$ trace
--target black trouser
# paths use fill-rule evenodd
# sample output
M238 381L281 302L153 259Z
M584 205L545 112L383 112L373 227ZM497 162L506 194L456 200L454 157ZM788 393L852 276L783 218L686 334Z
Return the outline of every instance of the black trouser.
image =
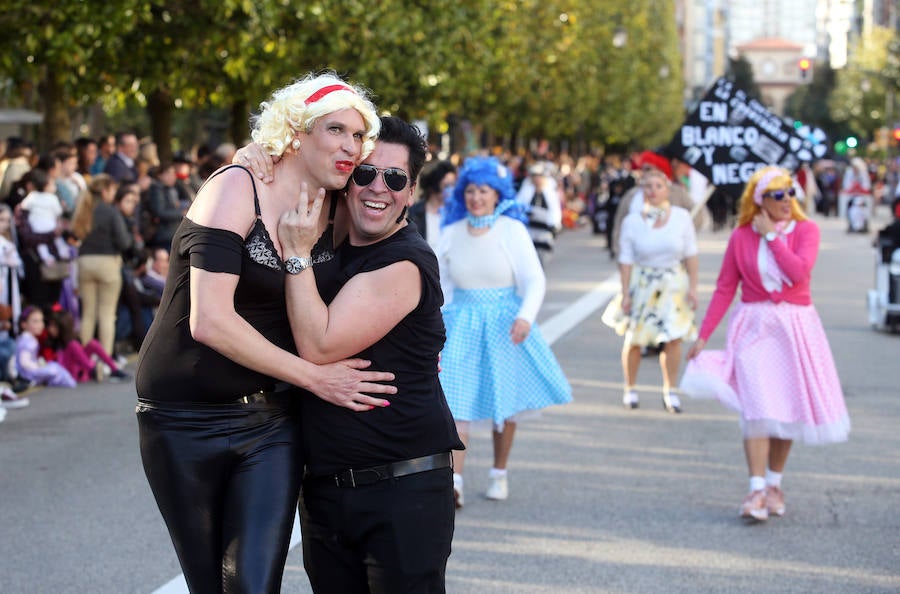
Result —
M214 593L278 593L280 589L301 482L303 462L300 422L294 410L296 392L282 392L268 397L268 402L214 405L157 403L139 400L137 408L141 453L145 472L174 544L188 587L193 594Z
M379 481L373 484L354 488L339 487L324 479L307 478L304 483L300 509L304 562L313 590L317 594L443 594L445 590L445 570L453 536L455 509L451 467L433 470Z

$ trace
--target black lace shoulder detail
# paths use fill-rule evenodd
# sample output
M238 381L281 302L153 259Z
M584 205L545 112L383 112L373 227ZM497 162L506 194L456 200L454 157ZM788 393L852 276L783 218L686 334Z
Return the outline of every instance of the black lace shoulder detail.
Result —
M257 218L251 231L244 244L250 259L259 264L275 270L285 271L285 266L275 247L270 235L260 216L258 199L254 195L257 211ZM318 264L332 261L336 257L333 247L333 223L336 201L333 200L330 212L329 224L313 248L311 256L314 264Z
M283 270L284 267L271 238L261 219L257 218L253 228L245 241L245 247L250 257L254 262L275 270Z

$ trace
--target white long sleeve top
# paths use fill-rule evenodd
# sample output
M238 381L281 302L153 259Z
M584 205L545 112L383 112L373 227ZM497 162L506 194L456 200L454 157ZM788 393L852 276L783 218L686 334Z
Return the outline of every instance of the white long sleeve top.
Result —
M543 301L546 289L546 279L529 233L524 224L507 216L500 216L489 231L481 235L470 235L465 218L445 228L442 233L437 251L445 305L452 302L454 288L464 289L495 288L514 286L523 301L517 316L533 325Z
M622 264L656 268L672 268L686 258L697 255L698 251L694 227L689 213L683 208L672 206L669 219L662 227L654 228L638 213L628 214L623 221L621 235L618 262Z

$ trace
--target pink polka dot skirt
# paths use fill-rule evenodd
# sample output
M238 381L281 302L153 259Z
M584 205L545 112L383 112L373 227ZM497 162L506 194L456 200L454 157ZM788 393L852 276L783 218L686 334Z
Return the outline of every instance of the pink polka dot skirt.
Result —
M817 444L846 441L850 428L850 422L831 351L820 319L813 305L765 302L738 303L729 323L725 351L704 351L688 363L680 387L685 394L700 398L716 397L726 406L740 413L744 437L771 437L796 440Z

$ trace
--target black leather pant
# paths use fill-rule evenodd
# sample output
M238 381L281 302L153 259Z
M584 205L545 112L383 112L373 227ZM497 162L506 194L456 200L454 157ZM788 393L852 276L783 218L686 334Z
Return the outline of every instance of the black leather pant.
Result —
M193 594L278 593L280 589L301 482L303 462L300 422L292 401L298 397L294 391L270 396L268 402L216 405L162 403L140 400L136 409L140 435L140 446L144 470L175 547L188 587Z

